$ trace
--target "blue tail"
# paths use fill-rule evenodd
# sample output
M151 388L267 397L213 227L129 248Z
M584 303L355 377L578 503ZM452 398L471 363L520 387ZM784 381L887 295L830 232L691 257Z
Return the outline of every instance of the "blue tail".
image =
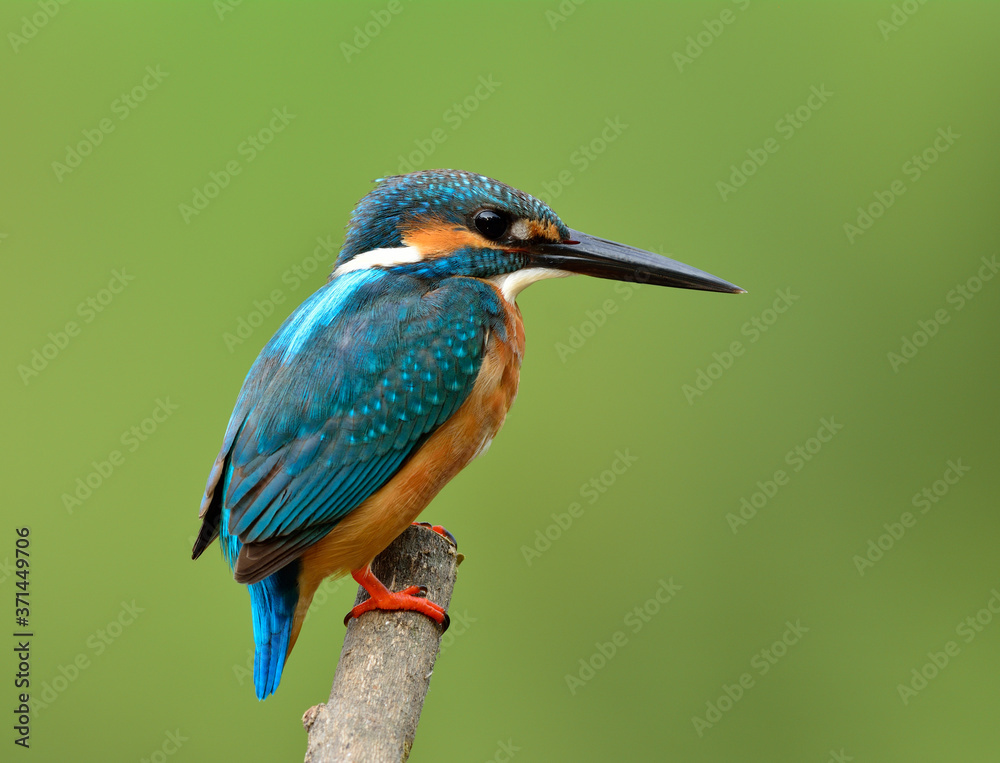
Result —
M299 593L297 581L301 563L295 559L290 564L258 582L248 585L250 595L255 647L254 677L256 696L261 700L275 692L280 681L289 645ZM229 519L228 510L223 509L220 527L220 541L224 556L232 568L242 545L239 540L228 532Z
M275 691L280 681L288 649L298 597L298 586L297 581L299 564L297 560L257 583L249 584L255 646L254 680L257 699L264 699Z

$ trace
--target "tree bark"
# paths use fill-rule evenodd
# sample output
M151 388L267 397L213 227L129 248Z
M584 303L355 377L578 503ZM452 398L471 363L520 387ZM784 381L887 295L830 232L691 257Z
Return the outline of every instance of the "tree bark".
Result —
M410 752L444 629L422 613L404 611L372 611L349 621L328 704L311 707L302 718L309 735L305 763L340 763L346 761L383 763L405 761ZM426 527L412 525L372 562L372 571L392 592L412 585L426 585L428 599L448 610L460 558L453 543ZM367 592L359 586L356 605L369 598Z

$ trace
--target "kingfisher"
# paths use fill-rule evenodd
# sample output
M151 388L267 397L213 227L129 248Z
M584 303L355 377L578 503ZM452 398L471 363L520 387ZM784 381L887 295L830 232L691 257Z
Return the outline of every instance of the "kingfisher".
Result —
M569 229L544 202L489 177L458 170L428 170L381 178L353 210L344 242L327 282L293 311L258 355L242 385L198 512L202 523L191 556L196 560L217 537L235 580L249 588L255 648L254 679L258 700L275 691L316 589L326 577L350 574L371 596L348 613L348 619L372 610L411 610L447 627L446 613L414 586L393 593L371 572L371 561L411 524L447 482L491 444L517 394L526 337L516 296L535 281L577 274L672 287L734 293L744 290L726 281L672 259Z

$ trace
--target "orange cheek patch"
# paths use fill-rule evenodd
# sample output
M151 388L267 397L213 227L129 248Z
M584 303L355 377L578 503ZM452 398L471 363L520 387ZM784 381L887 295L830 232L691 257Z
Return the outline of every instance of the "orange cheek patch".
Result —
M425 225L408 229L403 232L402 241L404 245L416 248L425 256L431 257L449 254L465 247L480 248L496 248L498 244L485 238L476 232L458 224L439 221L428 221ZM554 223L537 220L525 220L529 240L536 240L540 239L558 242L563 239Z
M424 255L446 255L465 247L488 248L496 245L480 235L457 224L440 222L430 222L425 226L404 231L401 239L404 245L416 248Z
M528 226L531 238L541 238L557 242L561 241L562 238L554 224L550 222L544 222L537 220L528 220Z

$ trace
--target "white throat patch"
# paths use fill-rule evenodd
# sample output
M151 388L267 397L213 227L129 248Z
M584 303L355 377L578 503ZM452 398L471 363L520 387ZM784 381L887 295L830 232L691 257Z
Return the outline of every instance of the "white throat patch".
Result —
M528 268L497 276L490 279L500 290L507 302L513 303L520 292L533 283L544 279L566 277L574 274L562 270L546 268Z
M395 265L416 263L421 261L423 256L420 250L411 246L382 248L356 255L348 261L336 268L332 276L338 276L348 272L376 267L391 267Z

